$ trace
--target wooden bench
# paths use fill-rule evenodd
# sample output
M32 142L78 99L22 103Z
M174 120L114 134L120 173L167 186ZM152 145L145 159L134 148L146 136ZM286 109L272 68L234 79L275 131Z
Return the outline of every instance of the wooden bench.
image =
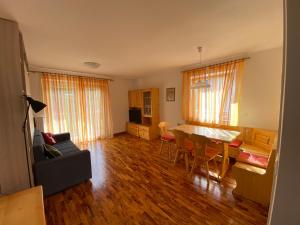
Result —
M271 152L275 147L277 143L277 132L268 130L254 128L252 132L252 136L251 141L250 143L244 143L240 146L240 150L246 152L252 153L260 155L264 155L269 156Z
M266 169L261 168L244 163L240 162L235 163L232 169L233 175L236 180L237 185L235 189L233 190L233 194L239 195L251 200L259 203L265 206L268 206L270 202L270 198L271 194L273 177L274 166L276 155L276 150L273 150L270 157L268 165Z

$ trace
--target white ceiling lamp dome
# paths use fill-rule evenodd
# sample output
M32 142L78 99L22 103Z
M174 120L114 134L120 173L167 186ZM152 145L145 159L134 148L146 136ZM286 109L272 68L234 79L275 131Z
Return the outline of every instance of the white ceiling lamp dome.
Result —
M85 65L88 67L95 69L99 67L101 65L99 63L95 62L84 62L84 66Z

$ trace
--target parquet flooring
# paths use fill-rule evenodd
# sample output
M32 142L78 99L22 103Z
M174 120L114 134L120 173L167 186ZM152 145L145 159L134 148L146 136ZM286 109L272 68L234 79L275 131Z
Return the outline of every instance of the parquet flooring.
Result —
M232 190L235 185L234 180L230 177L230 173L219 183L212 179L208 191L205 175L201 173L200 169L195 170L196 175L191 177L186 174L183 162L175 166L167 160L166 156L159 155L159 141L150 141L142 140L127 134L123 134L109 140L98 141L86 144L80 147L88 148L91 152L93 178L90 180L57 194L47 197L45 201L46 220L48 225L74 225L123 224L192 224L219 225L223 224L254 225L266 224L267 218L267 209L253 202L239 198L235 198L232 194Z

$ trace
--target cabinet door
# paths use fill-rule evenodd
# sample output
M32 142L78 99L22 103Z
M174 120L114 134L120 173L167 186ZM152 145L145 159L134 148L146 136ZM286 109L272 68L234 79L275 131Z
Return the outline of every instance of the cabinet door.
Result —
M138 136L138 125L132 123L128 123L127 126L127 132L132 135L137 136Z
M141 90L137 90L136 93L136 107L141 108L142 108L143 103L143 99L142 95L143 95Z
M133 103L134 107L137 107L138 103L137 102L137 91L135 91L137 90L133 91Z
M133 99L135 99L134 95L134 91L129 91L128 94L128 101L129 107L134 107L135 100Z
M149 117L151 117L152 113L152 106L151 95L151 91L144 91L143 94L143 112L144 116Z

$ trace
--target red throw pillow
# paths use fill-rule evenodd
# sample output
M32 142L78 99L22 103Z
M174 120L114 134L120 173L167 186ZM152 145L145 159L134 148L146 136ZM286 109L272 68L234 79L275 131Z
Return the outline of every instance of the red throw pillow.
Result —
M242 143L242 141L237 139L235 140L233 140L229 145L230 147L239 148Z
M51 145L56 144L56 142L53 136L53 134L49 133L47 133L41 132L44 139L45 143Z

